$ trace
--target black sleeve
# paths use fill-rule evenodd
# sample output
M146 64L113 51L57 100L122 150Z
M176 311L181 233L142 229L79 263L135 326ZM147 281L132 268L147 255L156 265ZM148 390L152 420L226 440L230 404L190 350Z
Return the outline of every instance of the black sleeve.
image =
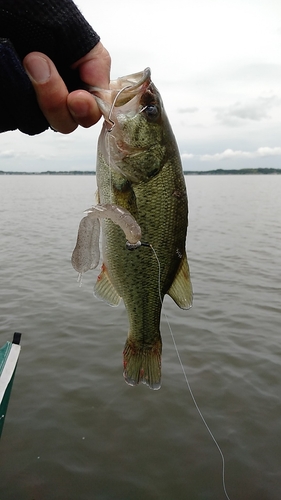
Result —
M37 103L35 93L22 65L22 60L29 52L36 51L43 52L52 59L70 91L81 87L78 72L70 69L70 65L90 51L99 41L99 37L84 18L74 3L70 0L0 0L0 132L17 129L31 135L45 131L49 126Z

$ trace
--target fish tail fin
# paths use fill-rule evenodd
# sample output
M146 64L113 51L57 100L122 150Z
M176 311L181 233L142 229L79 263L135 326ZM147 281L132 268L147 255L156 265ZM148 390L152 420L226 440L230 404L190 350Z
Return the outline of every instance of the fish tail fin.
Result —
M128 338L125 345L123 353L124 369L124 373L123 373L125 380L129 385L134 386L141 382L147 385L154 390L160 389L161 385L161 358L162 346L161 339L158 339L152 346L144 346L135 341L130 338Z

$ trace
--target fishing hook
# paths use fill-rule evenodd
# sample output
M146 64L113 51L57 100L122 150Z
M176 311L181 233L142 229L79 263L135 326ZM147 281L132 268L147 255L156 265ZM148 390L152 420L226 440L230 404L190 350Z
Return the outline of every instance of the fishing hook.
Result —
M133 244L128 241L126 241L126 248L131 251L136 249L140 247L141 246L150 247L151 249L151 245L149 243L138 241L137 243Z
M115 122L111 119L111 116L113 112L113 108L115 107L116 102L118 99L120 95L123 91L132 87L132 85L129 85L119 90L116 95L111 106L108 117L108 120L111 124L112 125L110 129L107 129L107 132L111 132L115 126Z

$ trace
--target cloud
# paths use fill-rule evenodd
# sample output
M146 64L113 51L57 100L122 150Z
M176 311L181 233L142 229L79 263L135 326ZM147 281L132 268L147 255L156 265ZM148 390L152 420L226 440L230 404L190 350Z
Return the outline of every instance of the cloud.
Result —
M250 152L251 151L246 151L227 149L221 153L217 153L212 155L208 154L200 155L199 158L202 161L216 161L238 159L253 159L274 156L281 156L281 147L276 147L272 148L268 147L259 147L256 151Z
M227 149L221 153L209 154L198 155L190 153L185 153L181 154L182 160L198 160L203 162L207 162L209 161L213 162L225 160L248 159L256 159L261 158L281 156L281 147L261 147L254 151L247 151Z
M181 155L182 160L187 160L192 159L196 156L194 154L184 153L182 154Z
M194 113L198 111L200 109L197 107L187 107L183 108L179 108L178 111L178 112L183 114L186 113Z
M266 62L262 62L256 63L239 66L232 71L231 78L241 83L250 82L251 85L259 82L263 82L263 84L267 81L271 83L271 85L275 82L279 84L281 76L281 64Z
M268 147L262 147L257 150L257 155L261 157L276 156L281 156L281 147L276 147L272 148Z
M8 150L0 152L0 158L12 158L16 156L16 152L12 150Z
M232 105L228 106L224 108L220 107L214 108L214 111L216 111L216 118L224 124L232 126L236 126L240 125L244 122L249 120L254 121L259 121L263 119L270 119L269 110L276 106L280 105L280 101L277 96L273 95L268 97L259 96L257 99L253 99L246 103L237 102Z

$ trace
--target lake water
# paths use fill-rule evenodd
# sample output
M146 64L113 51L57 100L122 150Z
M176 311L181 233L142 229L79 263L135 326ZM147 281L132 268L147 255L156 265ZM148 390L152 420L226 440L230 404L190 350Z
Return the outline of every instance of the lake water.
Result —
M14 331L22 332L22 349L0 447L0 499L6 500L223 500L222 465L220 454L202 422L189 393L170 335L166 317L162 315L161 329L163 339L162 388L153 392L144 385L132 387L125 384L122 374L122 352L128 328L125 307L112 308L94 298L92 292L97 272L87 272L79 289L70 260L83 210L94 204L95 180L94 176L0 176L0 279L0 345L11 339ZM195 295L193 309L183 312L167 297L164 303L165 313L171 326L187 376L198 404L225 457L225 476L227 491L231 500L280 500L281 488L281 176L188 176L187 180L190 206L190 223L187 247Z

